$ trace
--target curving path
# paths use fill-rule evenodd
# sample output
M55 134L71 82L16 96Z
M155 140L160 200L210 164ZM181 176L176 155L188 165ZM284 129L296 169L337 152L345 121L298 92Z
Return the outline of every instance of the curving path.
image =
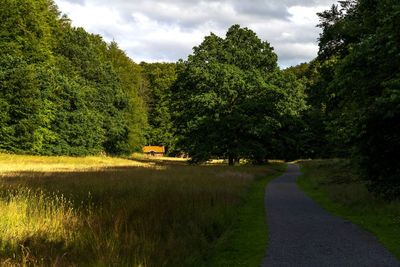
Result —
M269 183L266 190L265 202L269 228L269 239L267 253L262 266L277 267L281 266L310 267L336 266L341 267L351 266L360 267L364 266L379 267L398 267L400 264L372 235L349 222L330 214L315 203L299 189L296 183L296 179L300 174L299 165L289 164L287 173Z

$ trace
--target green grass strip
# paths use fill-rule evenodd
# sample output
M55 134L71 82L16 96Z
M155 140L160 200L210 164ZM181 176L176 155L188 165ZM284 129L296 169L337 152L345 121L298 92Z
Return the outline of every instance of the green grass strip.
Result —
M259 266L265 253L267 245L268 233L266 222L264 199L265 188L269 181L281 175L286 169L286 165L282 164L277 164L273 167L277 170L266 177L258 178L252 185L243 203L238 209L236 219L228 233L218 243L209 263L207 266L231 267L240 266Z

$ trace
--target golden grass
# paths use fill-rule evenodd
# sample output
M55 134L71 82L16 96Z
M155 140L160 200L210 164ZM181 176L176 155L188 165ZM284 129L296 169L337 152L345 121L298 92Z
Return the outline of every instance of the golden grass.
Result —
M266 166L238 166L234 167L222 166L190 166L183 164L163 164L161 169L158 164L150 162L138 166L126 165L136 161L122 159L95 157L82 158L19 156L0 154L0 163L6 166L13 163L12 173L3 171L3 176L0 180L0 265L10 266L199 266L207 258L216 242L229 228L235 217L236 210L255 178L276 172L273 168ZM35 164L35 171L26 171L25 164Z
M114 167L147 167L151 168L155 167L155 164L150 162L141 162L134 160L110 157L102 156L76 157L58 156L42 156L20 155L8 154L0 153L0 177L6 173L25 172L29 172L33 171L38 172L53 172L55 171L60 172L93 170Z
M148 155L141 153L134 153L131 155L132 159L140 161L160 162L180 162L184 163L188 161L189 160L188 158L184 158L161 156L154 156Z
M2 216L0 223L1 241L8 241L9 245L16 246L28 236L37 237L53 242L60 240L71 240L73 235L79 224L77 211L76 213L71 202L62 195L46 195L43 191L20 187L20 188L3 191L3 197L0 201L0 213Z

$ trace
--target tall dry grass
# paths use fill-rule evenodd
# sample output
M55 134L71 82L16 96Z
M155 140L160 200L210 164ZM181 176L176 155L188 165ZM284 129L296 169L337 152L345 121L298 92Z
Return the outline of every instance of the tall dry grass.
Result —
M75 157L61 156L43 156L21 155L0 153L0 177L6 174L10 175L10 173L21 172L41 172L68 171L66 172L75 171L97 170L106 168L125 167L147 167L151 168L156 167L155 162L141 162L137 160L119 158L102 156Z
M100 170L49 172L21 172L4 175L0 180L0 264L12 266L141 266L202 266L219 237L229 228L235 215L235 211L255 177L277 171L270 167L260 167L242 166L232 168L225 166L205 166L163 165L162 168L129 167L109 168Z

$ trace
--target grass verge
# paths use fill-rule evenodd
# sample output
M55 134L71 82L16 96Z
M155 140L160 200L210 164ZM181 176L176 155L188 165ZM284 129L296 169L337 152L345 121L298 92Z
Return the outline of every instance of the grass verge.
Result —
M275 163L273 168L275 171L266 176L258 177L251 187L242 204L237 211L235 220L230 228L217 244L209 263L207 266L224 266L228 267L243 266L259 266L265 253L267 245L268 233L265 216L264 198L265 188L268 182L282 174L286 169L286 165L281 163Z
M368 191L363 181L358 176L351 164L345 160L314 160L316 161L302 162L301 167L303 174L298 180L299 186L314 200L327 210L360 226L370 232L400 260L400 202L396 201L388 202L376 197Z

